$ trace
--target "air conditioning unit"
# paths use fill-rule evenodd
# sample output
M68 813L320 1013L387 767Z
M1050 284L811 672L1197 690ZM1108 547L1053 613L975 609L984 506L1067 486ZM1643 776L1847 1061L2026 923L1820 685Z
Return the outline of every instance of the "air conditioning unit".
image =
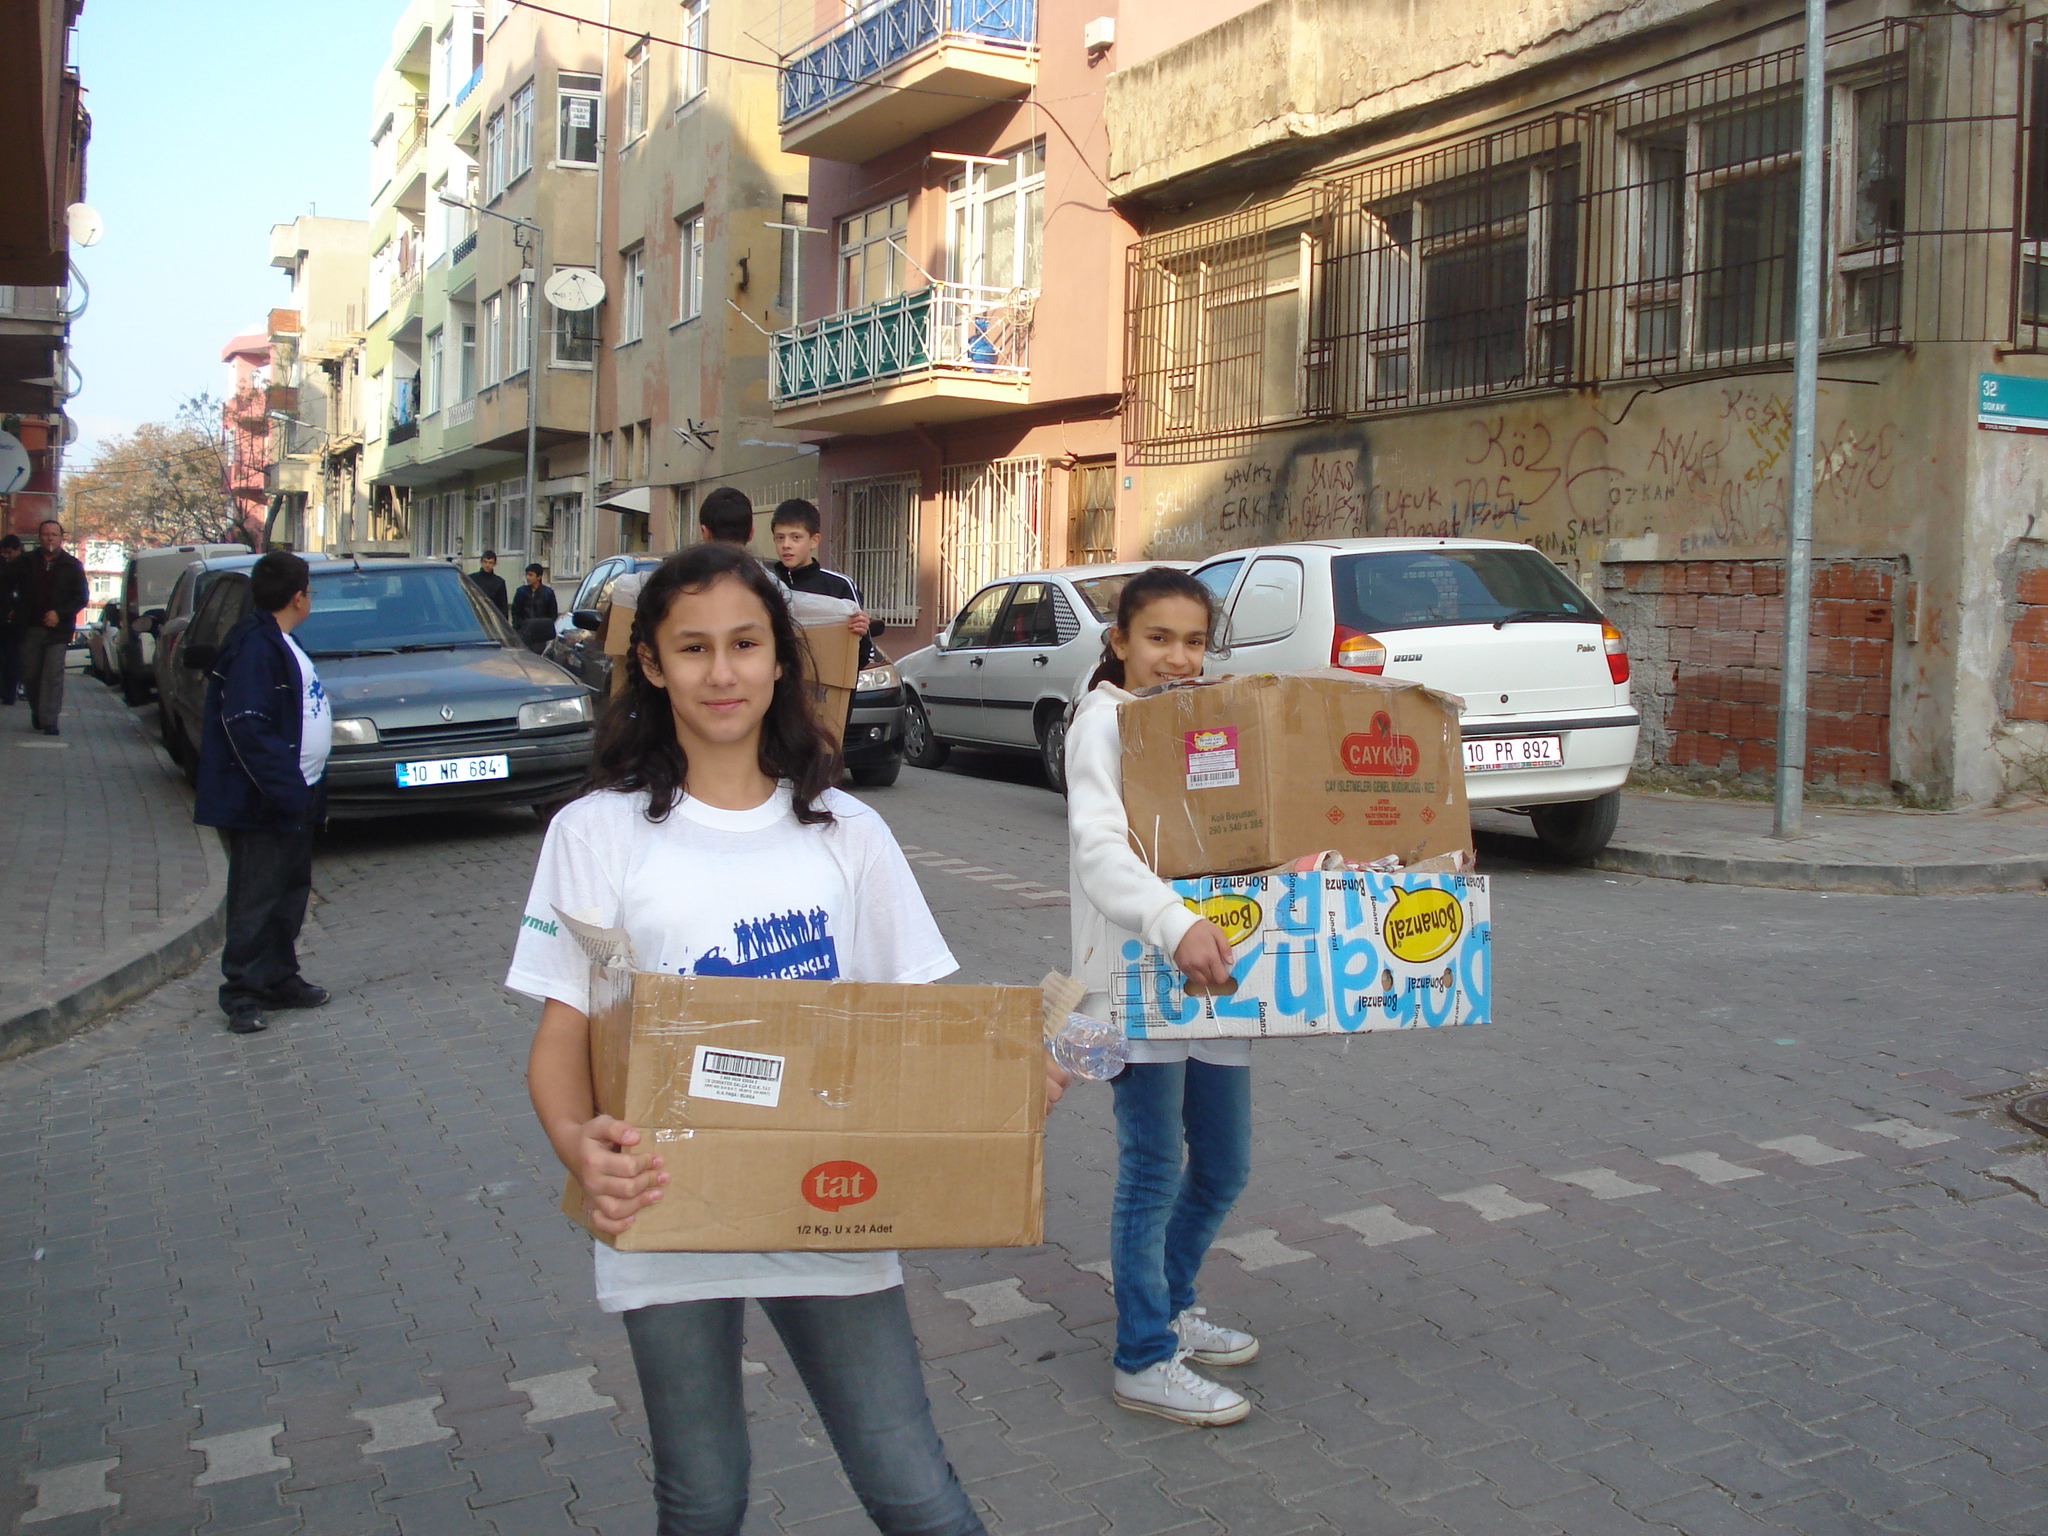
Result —
M1115 40L1116 18L1104 16L1085 23L1083 33L1084 47L1091 58L1098 58L1113 46Z

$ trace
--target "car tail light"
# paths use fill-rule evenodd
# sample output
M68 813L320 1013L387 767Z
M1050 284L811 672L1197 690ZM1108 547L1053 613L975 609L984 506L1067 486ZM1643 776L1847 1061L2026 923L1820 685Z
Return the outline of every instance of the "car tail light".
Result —
M1616 685L1626 683L1630 680L1630 663L1623 636L1615 625L1604 622L1602 627L1604 648L1611 679Z
M1335 628L1330 665L1371 675L1383 675L1389 651L1384 643L1374 636L1340 624Z

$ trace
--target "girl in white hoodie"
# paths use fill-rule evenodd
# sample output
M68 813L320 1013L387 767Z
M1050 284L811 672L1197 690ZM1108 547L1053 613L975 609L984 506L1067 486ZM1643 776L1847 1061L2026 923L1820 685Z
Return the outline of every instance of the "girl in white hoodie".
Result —
M1249 1165L1249 1043L1242 1040L1130 1043L1130 1063L1113 1081L1120 1156L1112 1219L1112 1268L1118 1314L1114 1396L1121 1406L1197 1425L1237 1423L1250 1411L1243 1395L1188 1368L1187 1362L1236 1366L1259 1352L1254 1336L1211 1323L1194 1303L1195 1278L1208 1248L1246 1181ZM1188 908L1131 848L1121 790L1120 705L1145 688L1200 676L1215 626L1215 599L1187 572L1158 567L1134 576L1121 593L1116 623L1105 635L1105 657L1073 716L1067 746L1074 970L1090 989L1081 1011L1107 1019L1113 961L1125 945L1139 940L1167 953L1191 980L1218 986L1230 977L1229 942L1221 930Z

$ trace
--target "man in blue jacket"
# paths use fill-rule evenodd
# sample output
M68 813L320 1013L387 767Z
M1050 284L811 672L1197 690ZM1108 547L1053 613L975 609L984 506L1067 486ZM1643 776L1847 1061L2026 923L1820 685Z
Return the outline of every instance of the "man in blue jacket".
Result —
M225 637L209 676L202 723L195 821L222 829L230 861L220 1003L230 1030L241 1035L262 1031L264 1010L319 1007L330 994L299 976L296 944L310 897L313 835L324 820L326 764L331 745L331 709L313 664L290 634L311 613L310 567L296 555L275 551L259 559L249 572L251 611Z

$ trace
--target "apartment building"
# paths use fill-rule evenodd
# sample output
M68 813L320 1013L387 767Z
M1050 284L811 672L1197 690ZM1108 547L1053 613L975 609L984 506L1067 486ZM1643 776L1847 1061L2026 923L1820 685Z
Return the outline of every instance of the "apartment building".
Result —
M604 34L498 1L417 0L405 10L374 96L368 335L364 355L365 473L376 530L416 553L471 558L491 547L508 563L538 560L559 577L574 576L587 562L588 451L594 428L595 366L586 320L555 314L540 297L540 286L555 269L594 265L596 192L595 118L603 84ZM528 478L529 400L533 407L534 484Z
M904 0L850 7L823 0L784 41L778 119L783 150L811 157L808 201L778 222L806 227L791 236L790 265L798 270L802 310L774 334L770 398L776 435L815 434L829 560L859 581L869 609L905 633L892 649L921 644L991 578L1038 566L1116 557L1121 278L1129 230L1109 205L1102 109L1115 21L1096 0Z
M1644 721L1639 772L1681 783L1763 787L1773 769L1783 580L1802 58L1799 8L1667 1L1419 9L1382 0L1335 8L1272 0L1127 14L1106 96L1109 183L1141 231L1128 259L1123 424L1129 488L1120 507L1130 553L1195 558L1264 542L1346 535L1472 535L1524 540L1573 570L1627 634ZM1935 806L1986 800L2039 775L2048 750L2048 384L2048 55L2039 16L1851 0L1829 7L1826 280L1819 415L1809 777L1820 792Z
M362 514L362 426L354 410L363 352L368 263L368 223L308 215L271 229L271 262L291 283L287 305L270 311L268 340L271 362L265 405L269 424L264 547L306 550L353 547Z
M26 450L31 469L22 484L0 485L0 530L31 537L38 521L59 515L58 488L62 454L72 432L62 409L80 382L68 361L69 324L77 316L68 305L69 259L66 209L85 196L86 151L91 127L78 74L68 63L70 34L83 0L23 0L0 8L0 140L9 150L0 160L0 417L8 418L3 430Z
M671 550L697 539L695 507L714 485L737 485L755 501L766 553L765 524L780 499L815 496L817 455L807 440L776 428L769 405L770 334L795 318L798 226L804 226L809 164L778 142L778 73L741 6L701 0L614 0L602 129L602 275L608 297L594 319L601 346L593 551Z
M256 330L231 338L220 353L226 372L221 408L220 440L226 489L233 504L236 536L255 544L268 521L268 467L272 452L270 411L274 403L270 388L271 338L268 330Z

